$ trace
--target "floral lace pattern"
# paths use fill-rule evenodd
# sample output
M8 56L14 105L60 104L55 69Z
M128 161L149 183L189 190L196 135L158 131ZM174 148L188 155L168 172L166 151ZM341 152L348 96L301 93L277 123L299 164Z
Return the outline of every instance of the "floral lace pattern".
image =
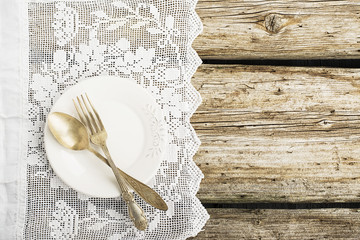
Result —
M194 10L197 0L177 0L173 1L147 0L124 1L114 0L101 0L99 1L58 1L30 2L28 6L30 51L29 53L28 112L30 126L27 136L28 145L27 156L27 209L24 239L183 239L197 234L206 222L209 216L195 195L198 190L202 174L192 159L198 148L199 142L189 120L202 99L190 83L191 77L201 62L191 46L193 40L201 30L201 23ZM140 199L136 198L147 214L149 225L145 232L137 231L127 216L127 207L122 199L102 199L85 196L65 185L54 173L48 163L44 149L43 136L46 117L55 101L67 88L88 77L100 75L114 75L134 81L149 91L155 98L165 115L166 128L153 123L155 129L168 129L154 134L166 134L167 147L161 166L154 179L154 188L168 204L169 210L165 212L153 208ZM155 146L152 155L162 150Z

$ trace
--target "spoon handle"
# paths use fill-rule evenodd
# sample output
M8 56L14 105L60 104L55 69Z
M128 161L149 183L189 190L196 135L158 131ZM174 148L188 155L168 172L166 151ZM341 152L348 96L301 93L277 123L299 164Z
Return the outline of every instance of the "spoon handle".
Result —
M129 215L135 226L137 228L140 230L145 230L147 227L148 223L143 210L139 205L135 202L133 194L130 192L123 178L120 174L115 164L112 159L107 147L104 143L101 147L107 158L109 164L112 169L115 176L120 187L122 196L128 206Z
M121 169L117 168L117 169L120 174L134 191L149 204L158 209L166 211L168 208L167 204L157 192L145 184L127 174L123 171ZM109 165L107 159L103 157L100 153L95 150L91 148L89 150L101 160L108 165Z

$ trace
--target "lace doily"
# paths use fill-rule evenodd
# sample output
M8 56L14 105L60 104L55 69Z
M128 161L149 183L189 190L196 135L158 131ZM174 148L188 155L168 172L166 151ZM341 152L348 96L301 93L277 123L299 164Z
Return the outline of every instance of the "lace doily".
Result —
M108 0L96 1L34 1L28 3L29 65L29 77L25 85L27 92L27 106L25 110L28 116L27 131L23 141L28 142L25 161L26 165L25 192L26 206L22 238L27 239L182 239L197 235L209 217L205 209L195 196L203 175L192 159L200 143L190 123L190 117L201 102L200 96L190 83L191 77L201 62L195 51L191 47L192 42L202 29L201 22L194 10L197 0L134 0L130 1ZM148 229L144 232L136 230L127 214L127 207L122 199L108 199L90 198L75 191L64 184L54 173L48 163L44 148L43 136L45 119L54 102L67 88L88 77L100 75L114 75L130 79L148 90L156 99L164 113L168 131L167 151L154 180L154 189L162 196L169 206L169 210L165 212L153 208L140 199L136 199L146 212L149 223Z

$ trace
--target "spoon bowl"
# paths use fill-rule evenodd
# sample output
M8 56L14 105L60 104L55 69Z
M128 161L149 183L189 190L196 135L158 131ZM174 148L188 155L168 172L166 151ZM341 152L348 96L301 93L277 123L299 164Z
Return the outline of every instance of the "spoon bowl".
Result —
M89 148L89 138L88 133L85 126L81 122L75 118L67 114L59 112L55 112L48 115L48 125L51 132L58 142L65 147L69 149L76 150L85 150Z

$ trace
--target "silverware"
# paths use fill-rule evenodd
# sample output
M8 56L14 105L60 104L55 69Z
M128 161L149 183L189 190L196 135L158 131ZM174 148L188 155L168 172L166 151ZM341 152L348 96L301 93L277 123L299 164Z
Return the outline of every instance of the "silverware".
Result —
M53 112L48 117L48 123L50 131L61 145L69 149L76 150L88 150L94 154L105 163L108 164L107 159L102 156L102 155L92 148L90 146L89 138L88 133L85 126L80 121L73 117L67 114L59 112ZM167 205L158 193L143 183L127 174L118 168L119 173L124 177L126 181L132 189L134 189L136 193L152 206L165 211L168 209Z
M95 155L105 163L108 164L107 159L90 146L89 137L88 133L85 126L81 122L75 118L67 114L59 112L53 112L48 117L48 126L51 132L57 141L63 146L69 149L76 150L88 150ZM160 197L158 193L146 185L122 171L119 169L117 169L120 173L134 190L147 202L153 206L162 210L167 210L167 206L163 199Z
M128 210L130 218L133 222L136 227L140 230L146 230L148 223L145 214L142 208L135 202L133 194L129 191L128 187L124 179L118 171L116 166L112 159L110 154L106 143L107 137L107 133L99 115L86 94L86 100L82 94L81 96L81 101L79 97L77 98L80 109L78 107L75 101L73 100L75 106L79 116L81 120L84 124L90 131L90 139L93 144L100 146L105 155L110 166L116 178L120 188L122 196L128 206Z

